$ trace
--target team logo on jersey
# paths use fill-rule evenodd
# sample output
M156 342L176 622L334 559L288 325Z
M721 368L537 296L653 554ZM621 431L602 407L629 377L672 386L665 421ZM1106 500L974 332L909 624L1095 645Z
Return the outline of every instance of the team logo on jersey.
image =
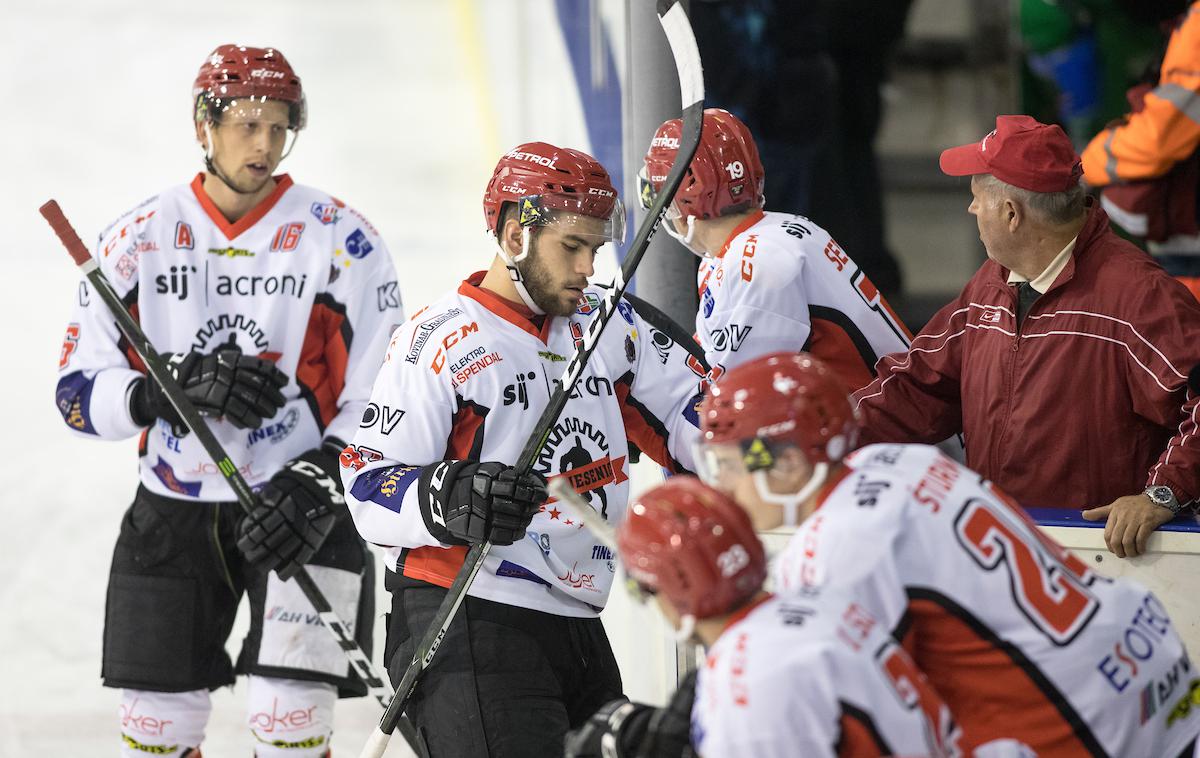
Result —
M184 481L180 480L169 463L159 457L156 464L152 469L159 480L168 490L192 497L198 497L201 487L201 483Z
M634 310L631 304L624 300L619 300L616 306L617 310L625 321L632 326L635 324L634 317Z
M401 298L397 281L393 280L377 286L377 305L380 312L401 307Z
M576 313L585 315L589 315L598 309L600 305L600 300L598 296L592 293L585 293L579 301Z
M174 245L175 249L186 249L190 250L194 248L194 239L191 226L183 221L178 221L176 227Z
M312 215L323 225L327 225L335 223L339 220L338 206L333 203L315 203L312 204L310 211Z
M625 482L628 478L625 469L626 456L612 459L606 435L589 421L569 416L560 419L548 434L536 461L536 469L548 478L566 477L571 486L603 516L607 519L608 499L604 489L607 485ZM542 512L548 513L551 521L558 521L564 525L582 528L583 524L573 521L567 512L555 507L555 501L552 497L542 508Z
M715 299L710 290L706 288L703 292L701 298L704 317L707 318L711 316L715 306Z
M360 229L356 229L345 239L345 245L347 253L354 259L360 259L364 258L372 252L374 248L367 238L365 233Z
M632 335L627 333L624 344L625 356L628 362L632 364L636 359L636 355L635 344L632 337L636 335L636 330Z
M191 349L206 353L222 342L226 346L242 349L238 341L239 334L243 337L259 351L259 357L269 360L277 360L280 354L276 352L266 352L269 342L264 330L254 319L241 314L221 314L207 320L195 334Z

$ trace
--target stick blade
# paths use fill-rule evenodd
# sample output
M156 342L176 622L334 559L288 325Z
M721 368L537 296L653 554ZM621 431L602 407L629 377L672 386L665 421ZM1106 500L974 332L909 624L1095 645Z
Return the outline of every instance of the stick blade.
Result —
M44 217L77 265L82 266L92 259L90 253L73 228L55 199L50 199L39 208L40 214Z

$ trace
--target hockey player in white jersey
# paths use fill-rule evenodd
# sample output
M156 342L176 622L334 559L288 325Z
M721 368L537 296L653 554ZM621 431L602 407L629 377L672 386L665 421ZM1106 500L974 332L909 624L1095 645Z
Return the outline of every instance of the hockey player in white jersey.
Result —
M800 524L773 571L778 593L829 585L862 603L906 648L967 730L966 747L1000 737L1018 738L1042 756L1191 756L1200 727L1200 680L1160 600L1132 580L1104 578L1043 533L995 486L926 445L871 445L853 452L858 426L844 386L833 371L811 356L781 353L764 357L731 371L712 387L701 409L704 438L698 463L705 478L746 507L758 529Z
M105 686L122 688L121 755L198 756L210 711L209 690L233 684L236 673L248 674L248 723L257 756L326 756L336 698L367 692L291 577L303 563L341 618L354 626L361 647L371 650L373 583L369 555L346 512L336 459L360 421L392 327L403 320L395 272L383 240L365 218L334 197L273 173L306 121L301 81L279 50L222 45L204 60L193 88L195 136L203 150L205 170L187 184L169 188L123 215L101 235L93 255L159 353L169 356L176 378L262 501L246 519L227 483L118 331L106 304L83 281L61 353L56 402L69 429L86 436L114 440L140 435L140 486L122 524L110 571L101 672ZM251 599L250 630L235 666L224 648L243 592Z
M705 109L701 141L682 184L668 209L664 229L701 258L697 279L700 306L696 317L695 332L708 360L710 381L740 364L769 352L805 350L824 359L854 388L870 383L876 361L883 355L907 350L912 335L868 278L823 228L801 215L764 211L764 170L751 132L735 115L718 108ZM639 178L641 203L647 208L663 182L678 152L681 122L677 118L661 124L651 142Z
M619 673L599 618L611 585L615 557L558 503L546 502L545 479L565 476L601 516L616 523L625 514L631 441L663 466L691 468L691 448L697 438L695 381L682 346L654 342L638 314L622 300L539 453L532 473L517 478L514 465L567 362L598 311L602 290L588 286L598 248L623 236L623 211L605 168L584 152L529 142L502 156L483 196L492 263L412 318L394 334L360 428L341 460L353 520L366 540L387 548L393 604L386 653L392 678L400 677L473 542L492 541L492 549L430 667L424 672L406 712L427 738L431 756L530 756L558 754L564 734L622 691Z
M958 756L961 730L948 709L885 627L859 604L825 588L785 597L770 595L761 588L768 572L764 551L745 512L733 500L693 478L680 475L636 498L618 532L619 554L632 583L653 599L680 636L703 644L708 651L696 677L689 676L664 709L619 700L608 704L568 739L568 758L587 758L616 755L662 758L696 755L726 758L917 756ZM690 706L690 746L687 714Z

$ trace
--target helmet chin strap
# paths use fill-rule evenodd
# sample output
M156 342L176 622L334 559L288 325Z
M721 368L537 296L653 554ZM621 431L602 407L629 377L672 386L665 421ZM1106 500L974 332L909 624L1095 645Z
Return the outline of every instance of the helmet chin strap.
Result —
M826 480L829 468L826 462L815 463L812 475L808 481L798 492L791 494L782 494L771 492L767 480L767 471L763 469L756 470L752 475L757 493L762 500L783 507L784 511L784 523L788 528L799 526L798 521L800 506L813 496Z
M668 235L678 241L694 254L702 258L709 257L707 252L701 249L693 243L693 238L696 230L694 223L696 219L694 215L687 215L687 235L681 235L674 227L674 223L668 220L663 225Z
M543 315L545 312L533 299L524 284L523 277L517 264L525 261L530 253L531 241L531 230L526 226L522 230L522 251L517 257L510 256L502 243L494 235L490 235L494 241L498 254L504 262L518 295L528 308L538 315Z

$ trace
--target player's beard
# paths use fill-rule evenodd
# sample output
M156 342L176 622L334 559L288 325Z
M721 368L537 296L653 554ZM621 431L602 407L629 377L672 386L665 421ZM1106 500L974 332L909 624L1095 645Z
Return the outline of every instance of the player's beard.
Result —
M577 300L568 301L564 294L564 283L556 283L553 275L544 264L538 249L538 242L536 238L531 241L530 255L517 266L528 294L537 306L550 315L562 317L571 315L579 305Z
M235 172L230 172L227 167L221 164L219 158L214 157L213 164L219 171L217 176L228 186L236 192L243 195L252 195L257 193L272 180L272 172L268 171L266 177L262 179L256 179L252 177L239 179L235 176Z

